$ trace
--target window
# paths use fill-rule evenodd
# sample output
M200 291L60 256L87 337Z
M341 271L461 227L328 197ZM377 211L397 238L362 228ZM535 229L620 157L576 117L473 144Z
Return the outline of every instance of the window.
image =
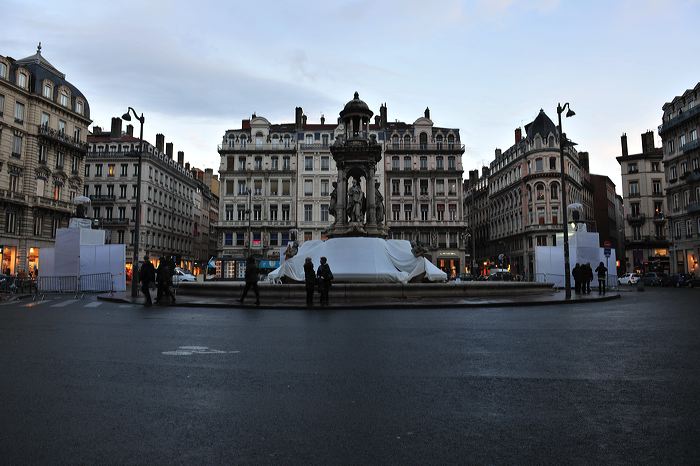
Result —
M322 156L321 159L321 171L329 171L330 169L330 160L328 156Z
M79 158L75 155L71 157L71 173L74 174L78 174L79 164Z
M291 181L289 180L282 180L282 195L285 196L289 196L290 194L290 189Z
M238 180L238 195L246 195L248 194L246 180Z
M680 170L681 174L685 174L688 170L687 169L687 162L683 161L682 163L681 161Z
M13 137L12 156L18 158L22 157L21 156L22 148L23 137L14 133Z
M651 165L651 171L654 172L659 172L659 162L652 162Z
M547 246L547 237L544 235L538 235L536 238L536 242L537 246Z
M640 203L636 202L630 204L631 212L631 216L634 217L638 217L640 214Z
M321 186L321 190L320 195L323 196L328 196L329 194L329 180L325 179L324 179L320 181Z
M558 200L559 196L559 187L558 183L554 182L550 185L550 196L551 200Z
M102 171L103 165L101 164L96 164L95 167L96 167L95 172L95 176L97 177L101 177L102 175Z
M673 211L675 212L679 210L679 193L674 193L673 196Z
M457 184L455 180L449 180L448 183L448 195L452 196L457 194Z
M126 217L126 207L122 206L118 207L118 213L119 219L125 219Z
M35 236L41 236L43 228L43 217L40 215L36 215L34 219L34 227L33 232Z
M246 157L244 156L238 158L238 170L241 171L245 171L246 167Z
M638 164L635 162L631 162L629 163L628 164L628 174L637 173L638 173Z
M693 234L693 221L691 220L686 220L686 238L692 238Z
M629 184L629 195L632 196L639 196L639 186L638 181L630 181Z
M258 221L258 222L262 220L262 209L261 205L257 204L253 206L253 221Z
M25 106L23 103L17 102L15 104L15 112L14 116L15 122L19 124L23 124L25 115Z
M263 190L262 187L263 181L259 179L255 179L253 183L254 183L254 195L259 196L263 194Z
M681 239L681 222L676 222L674 226L675 228L675 236L674 234L675 239Z
M426 150L427 148L427 134L425 133L421 133L419 136L419 141L420 149L422 150Z
M404 220L409 221L411 221L412 217L412 204L405 204L404 207Z
M291 169L290 158L289 156L285 156L284 158L283 156L283 170L289 170Z
M448 158L448 169L450 170L454 170L456 169L455 158L456 157L450 156Z
M393 158L392 156L392 164L391 166L392 170L397 170L397 172L400 168L400 159L398 156L394 156Z
M673 154L675 151L675 147L674 140L670 139L668 143L668 149L670 154Z
M391 187L392 185L392 195L400 195L400 181L398 180L392 180Z
M304 207L304 221L307 222L311 222L312 220L312 207L314 207L310 204L305 204Z
M69 107L69 99L68 95L65 91L61 91L59 101L60 105L64 106L65 107Z
M454 204L450 204L449 207L449 220L452 221L456 221L457 219L457 206Z
M552 170L556 170L556 157L550 157L549 160L549 169Z
M271 158L271 170L278 170L279 168L279 158L278 156L274 156L272 157Z
M436 195L445 195L444 180L436 180Z
M322 137L322 146L324 147L328 147L329 143L329 135L327 134L323 134Z
M0 78L6 79L7 77L7 66L4 62L0 62Z
M270 195L274 195L274 196L278 195L278 180L270 180Z
M255 157L254 162L254 169L257 170L262 170L263 163L262 158L263 157Z
M674 180L674 182L677 178L677 168L674 164L674 166L671 166L669 170L669 176L670 180Z
M419 160L420 160L420 170L426 170L428 169L427 158L426 156L421 156Z
M540 183L539 183L535 186L536 194L536 200L541 201L541 200L545 200L544 188L544 184Z
M277 221L278 219L278 206L276 205L271 205L269 206L270 220L273 221Z
M43 89L42 93L43 97L51 99L52 97L52 87L50 83L44 83Z
M554 205L551 209L552 217L552 223L554 224L558 224L558 215L559 207L555 206ZM556 245L556 241L555 243L552 245Z
M16 174L10 174L10 182L9 184L10 192L15 192L15 193L19 191L18 187L19 183L19 176Z
M313 169L313 157L309 156L306 156L304 160L304 170L307 171L312 171Z
M290 205L286 204L284 205L282 205L282 221L289 221L290 219Z
M13 234L17 232L17 217L15 211L7 211L5 221L5 232Z
M542 206L538 207L537 208L537 214L538 224L541 225L545 224L546 221L545 216L545 208Z
M19 73L18 75L18 79L17 83L19 87L27 89L27 78L26 74L22 73Z
M662 194L661 187L661 180L657 180L652 180L652 182L653 194L657 194L658 195Z
M680 137L679 144L679 148L682 148L686 143L686 135L684 134L683 133Z
M440 221L444 221L444 217L445 205L443 204L437 204L436 208L437 214L437 220Z
M404 195L412 195L412 181L410 180L404 180Z
M247 219L247 213L246 205L242 204L238 204L237 207L237 220L239 221L243 221Z
M541 158L537 158L535 161L535 168L536 172L542 172L543 170L543 159Z
M700 170L700 161L697 157L692 160L692 168L695 172L696 171Z
M225 204L225 221L233 221L234 217L234 206L231 204Z
M2 117L4 112L4 102L5 100L4 95L0 94L0 117ZM0 65L3 65L1 62Z
M78 100L77 99L75 109L76 113L83 115L83 105L82 101Z
M307 196L312 196L313 194L313 181L311 180L304 180L304 195Z
M115 164L108 164L108 176L110 177L114 177L115 173Z
M329 220L329 205L327 204L322 204L321 207L321 221L324 222L328 222Z
M233 244L233 233L231 232L225 232L224 235L224 246L232 246Z
M406 156L405 158L404 156L404 170L411 170L412 168L412 163L411 158L410 156Z
M393 204L392 207L392 219L395 221L399 221L400 219L400 205L396 204Z
M420 182L420 194L423 195L428 195L428 180L426 179L421 179Z
M428 215L429 205L427 204L421 204L420 207L420 217L421 221L427 221L428 219Z

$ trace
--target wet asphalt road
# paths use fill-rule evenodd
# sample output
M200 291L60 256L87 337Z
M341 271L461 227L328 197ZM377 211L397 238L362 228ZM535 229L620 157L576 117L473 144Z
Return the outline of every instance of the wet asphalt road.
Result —
M700 463L700 290L656 290L626 293L621 300L587 305L455 310L374 310L320 312L165 308L146 311L141 307L104 303L51 301L34 307L0 305L0 458L2 463L362 464L531 463Z

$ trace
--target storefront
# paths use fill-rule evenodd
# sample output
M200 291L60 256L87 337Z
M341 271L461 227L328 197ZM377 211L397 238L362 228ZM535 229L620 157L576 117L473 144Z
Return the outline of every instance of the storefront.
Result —
M14 275L17 271L17 246L6 246L0 246L0 252L2 256L2 264L0 270L1 273L7 275Z
M28 253L28 272L32 278L35 274L35 271L39 272L39 254L40 248L36 247L30 247Z
M437 267L447 274L448 279L456 277L460 272L460 259L454 255L442 255L437 258Z

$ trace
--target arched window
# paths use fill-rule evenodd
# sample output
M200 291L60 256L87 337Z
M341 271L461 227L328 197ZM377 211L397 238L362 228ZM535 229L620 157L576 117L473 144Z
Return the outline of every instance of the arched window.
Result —
M263 133L261 132L257 132L255 136L255 143L256 147L262 146L263 142Z
M404 148L410 148L411 144L411 139L410 135L405 135L403 139L404 143Z
M64 106L65 107L69 107L69 97L67 92L65 91L61 91L60 96L60 105Z
M428 141L427 135L425 132L421 132L419 136L420 149L422 150L426 150Z
M452 135L448 135L447 139L448 145L448 149L454 149L454 136Z
M436 146L437 150L442 150L443 140L442 134L435 137L436 142Z
M550 148L556 147L555 146L555 139L553 135L550 135L549 138L549 144L548 144Z
M398 149L399 147L399 136L397 135L393 135L392 138L392 145L394 149Z
M559 184L556 182L552 182L550 186L550 199L553 200L558 200L559 198Z
M247 138L245 134L242 134L240 137L240 146L241 148L245 148L247 145Z
M535 185L536 194L536 198L538 201L545 200L545 187L543 183L539 183Z
M53 95L51 83L45 82L43 88L43 97L51 99Z

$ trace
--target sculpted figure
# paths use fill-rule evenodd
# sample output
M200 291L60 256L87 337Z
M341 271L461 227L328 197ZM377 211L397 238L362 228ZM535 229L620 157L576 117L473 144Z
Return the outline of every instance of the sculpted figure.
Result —
M357 178L353 179L353 184L348 193L348 207L347 212L351 222L362 222L364 213L363 204L364 206L364 194L360 187Z
M385 212L385 207L382 195L379 188L380 184L377 180L375 183L375 191L376 213L376 220L377 224L381 224L384 222Z
M333 181L335 182L332 183L333 189L330 195L329 214L333 216L337 219L337 214L336 210L337 202L337 182Z

